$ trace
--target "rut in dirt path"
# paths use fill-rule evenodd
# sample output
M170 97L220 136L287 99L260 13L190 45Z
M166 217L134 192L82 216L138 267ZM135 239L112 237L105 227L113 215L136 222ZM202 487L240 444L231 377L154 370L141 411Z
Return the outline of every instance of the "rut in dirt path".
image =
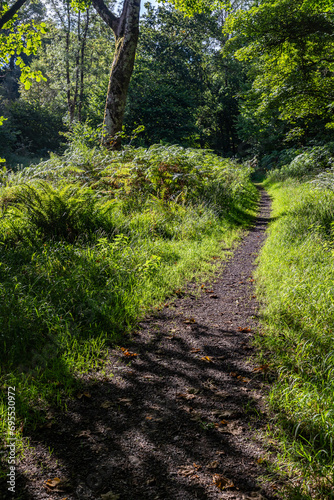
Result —
M265 230L269 220L270 202L268 195L262 191L259 214L254 225L235 251L233 257L218 270L213 284L198 296L190 292L198 290L198 284L190 284L184 297L176 299L158 315L142 322L128 351L138 354L133 357L124 356L119 350L112 351L110 369L114 376L105 376L87 383L87 389L92 397L70 402L66 415L57 417L57 425L35 436L35 456L28 457L21 465L22 470L30 468L31 476L23 475L21 485L27 499L53 498L82 499L97 499L111 490L110 499L128 500L261 499L274 498L268 485L259 485L258 479L266 470L260 462L265 453L256 437L256 430L264 427L266 418L263 413L263 399L266 389L262 374L253 370L255 366L250 359L254 353L250 343L257 326L256 314L258 306L254 293L252 276L256 257L265 239ZM42 482L53 476L68 479L66 494L43 490ZM54 450L46 473L33 466L42 457L46 446Z

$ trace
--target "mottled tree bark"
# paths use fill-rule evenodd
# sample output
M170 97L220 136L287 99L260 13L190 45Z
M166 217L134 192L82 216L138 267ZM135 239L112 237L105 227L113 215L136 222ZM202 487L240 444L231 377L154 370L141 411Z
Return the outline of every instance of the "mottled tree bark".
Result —
M105 146L112 149L120 149L121 141L120 133L122 129L127 93L133 69L139 33L140 0L124 0L122 15L118 18L111 13L102 0L93 0L93 5L103 20L110 26L114 33L116 42L115 47L115 52L111 70L107 95L104 118L103 135L102 141Z

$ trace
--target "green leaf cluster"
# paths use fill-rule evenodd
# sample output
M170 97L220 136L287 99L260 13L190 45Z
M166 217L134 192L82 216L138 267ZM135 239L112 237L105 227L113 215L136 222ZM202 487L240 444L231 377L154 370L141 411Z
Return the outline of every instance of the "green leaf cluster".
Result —
M287 140L294 140L295 135L292 129L300 130L299 137L306 133L310 124L318 120L318 127L330 129L333 123L334 81L334 44L333 40L334 26L334 8L332 2L326 1L312 2L301 0L262 0L247 10L239 10L228 17L223 31L230 36L224 48L225 54L233 54L238 59L244 61L249 65L252 88L244 94L243 115L250 114L260 130L272 125L277 129L285 130ZM283 128L277 122L286 124Z

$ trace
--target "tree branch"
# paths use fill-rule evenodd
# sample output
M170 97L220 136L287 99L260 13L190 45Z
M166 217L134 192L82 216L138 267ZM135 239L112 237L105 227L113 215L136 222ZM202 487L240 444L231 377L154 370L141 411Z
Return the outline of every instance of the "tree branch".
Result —
M5 12L0 19L0 29L2 29L5 24L12 19L17 12L28 0L17 0L8 11Z
M119 22L119 18L116 17L108 8L105 4L103 0L92 0L92 3L94 7L100 16L113 31L116 35L117 34Z

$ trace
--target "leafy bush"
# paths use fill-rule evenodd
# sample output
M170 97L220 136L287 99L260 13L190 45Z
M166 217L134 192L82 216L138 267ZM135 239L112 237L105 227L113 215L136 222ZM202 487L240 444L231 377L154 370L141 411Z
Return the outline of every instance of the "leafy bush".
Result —
M112 231L112 226L107 223L106 213L110 210L110 203L100 203L96 194L90 188L73 185L66 185L61 188L54 188L45 181L38 181L33 184L22 185L13 192L9 203L7 197L4 207L9 213L9 217L21 217L26 220L26 225L33 225L42 236L66 239L72 241L78 236L83 233L87 234L102 228Z
M291 148L290 149L286 149L279 151L274 150L269 154L263 156L260 161L260 168L267 170L271 170L275 169L280 168L285 165L290 163L295 157L303 152L301 149Z
M332 167L334 160L334 143L330 143L325 146L320 146L314 147L296 156L290 163L272 171L268 175L268 181L271 182L280 181L289 178L294 178L302 180L311 179L321 172Z

